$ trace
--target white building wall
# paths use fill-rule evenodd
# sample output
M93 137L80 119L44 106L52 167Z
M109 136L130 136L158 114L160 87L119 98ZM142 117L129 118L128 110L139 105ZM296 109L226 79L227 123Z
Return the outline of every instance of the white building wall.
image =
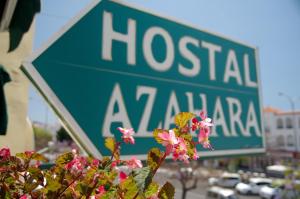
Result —
M295 115L290 112L264 112L264 120L265 126L266 140L267 148L273 150L296 151L296 143L297 145L297 151L300 151L300 112L295 112ZM279 120L282 120L283 126L282 124L282 129L279 124ZM294 116L295 118L295 123L294 120Z

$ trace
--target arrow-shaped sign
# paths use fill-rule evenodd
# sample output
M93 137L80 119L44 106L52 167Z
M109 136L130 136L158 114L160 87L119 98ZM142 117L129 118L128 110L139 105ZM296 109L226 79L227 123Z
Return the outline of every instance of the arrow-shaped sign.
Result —
M27 75L50 103L74 137L87 151L97 157L110 154L104 146L104 138L115 135L120 136L116 130L117 126L132 127L136 130L136 145L127 145L122 148L122 152L125 156L136 155L142 159L149 149L156 145L151 133L154 128L169 128L174 124L174 114L184 111L197 112L201 109L207 110L208 115L212 116L215 124L212 136L212 142L216 150L212 152L202 151L202 156L215 156L264 152L264 146L261 117L260 87L255 48L157 15L113 0L111 1L95 1L77 17L66 26L43 48L25 63L23 69Z

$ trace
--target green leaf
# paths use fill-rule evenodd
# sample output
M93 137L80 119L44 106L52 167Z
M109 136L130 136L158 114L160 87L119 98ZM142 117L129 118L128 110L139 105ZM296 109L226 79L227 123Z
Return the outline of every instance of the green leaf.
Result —
M39 168L33 167L29 167L27 171L31 174L29 175L34 175L41 174L41 170Z
M117 198L116 193L117 195L117 191L114 189L112 189L108 191L103 195L102 194L101 199L108 199Z
M158 198L163 199L172 199L174 198L175 190L175 189L171 183L167 182L166 182L160 190L158 194Z
M69 153L65 153L59 156L58 157L55 162L57 166L60 166L61 167L65 165L71 161L72 159L73 161L74 156L72 152L67 152Z
M33 181L33 178L29 178L25 184L24 189L24 191L28 193L34 190L39 184L39 183Z
M155 129L153 133L153 135L156 141L161 144L162 142L162 141L158 136L159 133L167 132L169 132L163 129Z
M104 157L101 162L100 164L100 168L104 170L109 170L107 171L111 170L111 166L112 160L111 162L110 158L106 157Z
M158 193L159 185L157 183L153 182L151 182L151 183L148 187L145 192L145 197L148 198L152 197L152 196L156 195L157 191Z
M76 186L76 190L77 190L83 195L87 195L87 194L89 190L89 188L88 184L84 183L78 183Z
M42 155L38 153L34 153L31 158L34 160L46 162L50 161L47 159L47 158Z
M160 162L162 157L162 153L161 153L160 149L156 148L152 148L148 153L147 162L148 166L153 170L155 170L158 166Z
M15 156L19 158L24 160L28 159L26 155L24 154L26 153L16 153L16 155Z
M195 118L195 114L188 112L182 112L178 114L175 117L175 123L178 127L183 128L188 124L189 120L193 118L194 116Z
M46 190L51 192L55 192L59 190L62 186L61 183L56 180L55 180L51 178L47 178L47 181Z
M120 186L124 194L124 198L127 199L131 199L135 197L135 196L138 192L138 188L136 183L132 176L128 176L128 178L121 183Z
M16 180L11 176L7 177L3 180L7 183L10 184L15 184ZM2 176L1 175L1 177L2 177Z
M116 146L115 139L110 137L109 137L105 139L105 145L107 149L109 149L113 154Z
M133 171L133 177L140 192L142 193L148 187L151 182L152 178L152 173L150 168L148 167L144 167Z
M189 142L191 142L193 139L192 135L189 133L182 133L184 134L180 134L180 136L178 136Z

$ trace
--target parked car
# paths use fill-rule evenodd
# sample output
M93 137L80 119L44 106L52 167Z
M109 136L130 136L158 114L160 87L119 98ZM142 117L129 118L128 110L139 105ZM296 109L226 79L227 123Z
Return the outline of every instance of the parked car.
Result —
M234 191L230 189L221 188L221 187L214 186L212 187L208 190L206 195L206 199L238 199L238 198Z
M300 186L300 182L299 180L289 181L291 180L276 179L278 180L274 180L272 184L267 186L262 187L259 192L260 197L266 199L273 199L278 198L291 199L299 197L299 191L295 188Z
M267 186L262 187L259 192L259 196L264 199L275 199L277 195L278 197L276 198L279 198L281 194L283 189L284 189L284 185L278 186L271 185L267 185Z
M210 177L209 179L208 177L208 183L210 186L217 185L218 185L219 178L214 177Z
M216 183L219 186L229 188L234 188L237 184L241 182L241 179L239 174L235 173L230 173L224 172L226 173L223 173Z
M279 178L284 179L287 172L293 170L290 167L282 165L271 165L266 168L266 173L268 177Z
M244 183L238 183L235 188L238 193L243 194L258 194L261 188L264 186L270 185L272 182L272 180L267 178L250 178L248 184Z

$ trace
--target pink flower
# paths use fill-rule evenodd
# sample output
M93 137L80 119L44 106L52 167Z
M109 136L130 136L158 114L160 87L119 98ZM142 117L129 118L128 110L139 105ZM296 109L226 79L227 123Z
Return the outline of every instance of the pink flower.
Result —
M205 128L213 126L211 118L208 118L205 113L206 112L202 111L200 113L200 117L202 121L198 121L198 119L197 118L193 118L192 121L192 130L194 131L201 128Z
M197 160L199 158L196 147L194 149L193 160Z
M142 168L143 166L141 161L139 160L138 160L134 155L131 159L126 161L126 165L130 168L133 169L138 168Z
M135 133L133 129L132 128L128 129L119 127L117 129L123 134L122 139L123 139L125 143L135 144L135 140L134 140L133 136Z
M177 146L176 147L177 150L181 152L179 153L186 153L187 152L187 148L185 142L186 141L182 138L178 138L178 142L179 142Z
M93 159L91 165L91 166L96 167L98 167L100 162L98 159Z
M209 140L206 141L202 143L203 148L209 149L213 150L213 148L210 143Z
M203 148L211 149L211 150L213 149L210 143L209 138L209 131L205 129L202 129L198 135L198 139L199 143L203 146Z
M157 135L162 141L162 145L166 147L166 152L168 156L173 150L174 146L178 144L179 142L175 135L175 132L173 130L169 130L169 132L158 133L158 135Z
M31 158L31 156L36 152L34 151L25 151L25 154L27 158Z
M213 126L211 118L209 118L207 117L205 112L203 111L201 111L200 114L200 118L202 119L201 123L201 127L208 127Z
M40 161L36 161L35 165L33 165L37 168L41 165Z
M79 155L79 151L77 149L73 148L72 150L72 154L75 156Z
M90 199L100 199L106 192L105 187L103 185L99 186L96 190L96 195L90 196Z
M158 133L158 137L162 140L162 144L163 146L172 145L178 144L179 142L175 135L175 132L173 130L169 130L169 132Z
M127 179L127 177L126 173L125 173L121 171L119 174L119 178L120 182L122 182Z
M208 140L210 133L210 129L208 128L201 128L199 133L198 136L198 142L201 143L207 140Z
M187 154L187 147L184 139L182 138L178 138L178 142L180 142L176 145L175 146L173 152L173 160L177 160L184 161L186 163L190 162L188 161L189 157Z
M114 168L119 165L117 164L120 164L120 160L114 160L116 161L112 161L111 166L111 168Z
M98 187L97 190L98 194L102 194L103 195L106 191L104 186L102 185Z
M0 149L0 157L4 159L5 159L11 156L10 151L11 150L7 147L3 147L5 148Z
M189 156L185 153L175 153L174 151L173 155L173 159L174 161L178 160L182 161L186 163L189 163Z
M199 114L200 118L203 120L205 120L207 117L205 111L201 111Z
M65 165L65 169L69 170L73 173L77 173L83 171L83 170L86 166L87 164L87 160L83 157L77 157L75 158L71 161Z
M197 118L193 118L192 121L192 128L191 126L192 130L193 131L194 131L198 129L199 129L199 122Z
M28 199L27 195L25 194L21 196L20 199Z

